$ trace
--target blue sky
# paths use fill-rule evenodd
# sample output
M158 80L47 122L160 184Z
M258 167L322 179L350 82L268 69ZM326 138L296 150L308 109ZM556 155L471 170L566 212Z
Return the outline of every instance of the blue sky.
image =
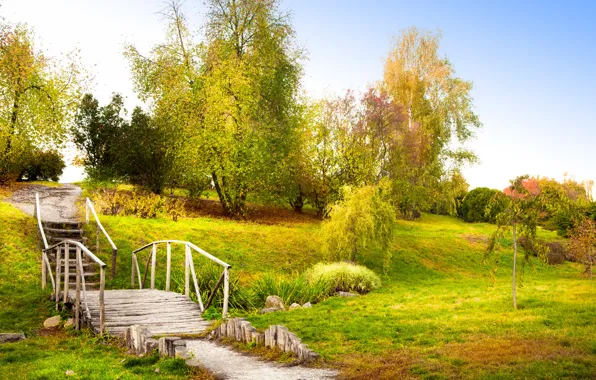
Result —
M484 126L469 145L480 157L481 163L464 171L471 186L505 187L510 179L523 173L560 178L565 171L579 179L596 179L596 97L594 93L596 82L596 2L558 1L377 1L285 0L281 8L291 11L298 42L309 53L305 68L304 89L311 95L337 94L349 89L363 90L366 86L382 78L383 63L393 40L401 30L411 26L442 33L441 51L453 64L458 75L474 82L474 104ZM129 108L138 103L131 89L128 66L122 55L122 45L128 41L146 50L163 37L163 23L157 13L165 4L159 0L141 1L89 0L53 1L1 0L0 14L13 22L26 22L33 26L45 49L54 55L78 47L88 70L95 75L94 93L105 102L113 91L125 94ZM199 30L204 9L202 1L187 0L183 7L193 29ZM70 170L68 177L76 176L76 171Z

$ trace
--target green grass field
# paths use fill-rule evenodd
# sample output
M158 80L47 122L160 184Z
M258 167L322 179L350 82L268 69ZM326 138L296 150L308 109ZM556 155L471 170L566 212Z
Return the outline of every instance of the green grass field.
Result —
M511 241L505 241L501 266L493 283L489 277L489 268L481 263L487 239L495 227L487 224L468 224L454 218L424 214L422 220L411 222L401 221L392 247L393 259L390 272L382 275L383 287L367 295L350 299L333 297L309 309L262 315L252 313L246 316L257 327L264 328L272 324L283 324L296 333L323 357L327 364L338 367L345 378L393 378L403 376L429 378L587 378L596 376L596 283L583 279L581 266L570 263L559 266L549 266L536 260L526 269L518 295L519 310L513 311L511 301ZM130 217L101 217L120 250L119 276L114 285L124 286L130 282L130 250L154 240L163 239L188 240L230 263L245 285L265 273L285 275L301 272L322 259L320 252L319 222L275 226L208 218L186 219L176 222L164 219L146 220ZM381 256L363 261L381 275ZM558 239L555 233L540 231L542 237L551 240Z
M342 378L358 379L429 378L484 378L507 379L530 378L594 378L596 374L596 283L582 278L582 266L570 263L559 266L549 266L534 260L532 268L527 268L518 295L519 310L513 311L511 303L511 241L505 241L501 265L494 282L489 279L489 268L481 263L487 239L495 227L487 224L468 224L454 218L424 214L423 219L413 222L401 221L392 247L393 257L389 272L382 275L381 256L368 258L363 262L382 276L383 286L367 295L349 299L333 297L308 309L262 315L252 312L245 315L256 327L263 328L271 324L284 324L323 357L323 364L339 368ZM89 367L72 368L76 372L90 374L104 366L121 378L149 377L160 363L125 367L121 360L129 358L114 344L96 345L93 337L82 335L36 336L35 331L51 309L40 292L35 227L31 219L6 204L0 204L0 216L3 227L1 234L0 294L7 304L0 313L0 329L29 331L34 337L22 343L0 346L0 378L25 364L15 358L22 353L37 358L25 368L31 378L52 378L77 358L94 358ZM321 260L319 221L269 225L214 218L181 219L178 223L167 219L146 219L102 216L101 220L119 248L117 278L108 284L113 287L130 287L131 250L154 240L165 239L188 240L231 264L245 286L266 273L286 276L300 273ZM174 266L182 273L182 252L174 250ZM157 275L164 277L164 253L160 251ZM109 263L107 244L102 240L100 256ZM161 372L160 376L188 376L173 370ZM555 233L539 231L543 238L555 240ZM60 370L43 375L53 362Z

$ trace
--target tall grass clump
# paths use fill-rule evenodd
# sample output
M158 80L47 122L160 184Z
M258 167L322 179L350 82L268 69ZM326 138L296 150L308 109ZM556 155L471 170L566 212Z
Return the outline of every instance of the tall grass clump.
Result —
M307 273L308 278L310 282L325 284L329 293L340 291L350 292L353 291L360 293L367 293L381 286L381 280L373 271L363 266L347 262L337 262L328 264L324 263L319 263L313 266Z
M260 279L253 283L252 288L256 298L262 306L265 302L266 298L271 295L277 295L282 299L285 305L290 305L293 303L303 304L307 302L317 303L328 296L327 285L323 283L315 281L310 281L303 275L296 276L292 278L282 278L276 277L270 274L266 274Z

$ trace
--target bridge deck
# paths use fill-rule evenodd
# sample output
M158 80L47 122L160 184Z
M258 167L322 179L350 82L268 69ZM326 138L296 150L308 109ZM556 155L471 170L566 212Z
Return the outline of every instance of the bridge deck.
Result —
M202 320L199 306L184 295L158 290L142 289L144 290L108 290L104 291L105 309L105 324L107 332L112 335L123 335L126 328L133 325L142 325L147 327L151 335L196 334L203 332L210 326L210 322ZM99 332L99 291L87 291L87 300L92 320L87 320L83 300L83 294L81 294L81 310L82 320L96 332ZM69 301L74 304L75 296L75 290L69 290Z

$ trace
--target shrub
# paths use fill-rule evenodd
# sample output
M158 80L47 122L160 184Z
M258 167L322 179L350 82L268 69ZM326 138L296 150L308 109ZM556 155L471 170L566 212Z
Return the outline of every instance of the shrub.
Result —
M388 249L393 237L393 233L396 225L396 217L394 208L384 198L384 187L366 186L355 190L348 187L343 188L344 199L333 206L330 213L330 219L324 223L322 228L323 236L323 251L330 260L337 261L345 260L355 262L359 256L372 253L376 250L382 250L385 254L383 266L387 271L391 257L391 251Z
M329 292L344 291L346 292L355 291L359 293L367 293L381 286L381 280L373 271L363 266L347 262L337 262L328 264L323 263L319 263L314 266L307 273L309 281L316 283L324 283Z
M267 297L271 295L277 295L282 299L285 305L289 305L293 303L303 304L307 302L317 303L328 296L328 289L326 284L318 281L310 281L307 277L303 275L290 278L282 278L276 277L270 274L266 274L260 279L253 283L252 289L259 303L263 305Z
M30 181L43 180L57 181L62 174L64 169L66 166L62 156L59 152L50 150L46 151L36 150L23 164L19 177L20 180L26 180Z
M461 217L467 222L487 222L494 223L497 215L504 210L501 205L493 206L487 215L487 207L491 199L496 195L501 192L498 190L482 187L474 189L467 194L463 201L461 208Z

